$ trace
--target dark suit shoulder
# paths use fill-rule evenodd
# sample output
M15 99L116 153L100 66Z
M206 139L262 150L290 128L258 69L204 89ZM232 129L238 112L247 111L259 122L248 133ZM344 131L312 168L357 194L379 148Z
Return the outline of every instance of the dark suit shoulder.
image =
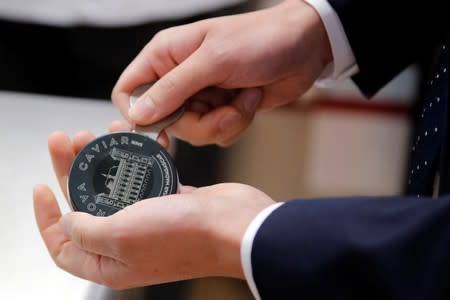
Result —
M449 15L448 10L444 7L445 1L432 0L425 3L421 1L401 1L397 0L384 2L375 1L341 0L328 0L338 15L342 23L357 61L360 71L353 79L365 95L371 96L393 78L401 71L424 55L429 54L431 48L437 43L447 27Z

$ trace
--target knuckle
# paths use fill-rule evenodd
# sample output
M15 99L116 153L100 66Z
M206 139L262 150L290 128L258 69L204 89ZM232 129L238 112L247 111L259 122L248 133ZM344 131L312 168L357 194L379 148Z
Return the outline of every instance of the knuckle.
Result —
M149 44L147 44L146 49L150 49L153 51L151 51L155 57L155 59L162 58L166 52L169 44L168 29L166 29L157 33L153 38Z
M168 42L171 38L176 28L177 27L169 27L159 31L153 36L152 41L153 42L160 42L164 43Z
M210 128L202 128L202 130L197 131L195 135L191 137L191 144L195 146L201 146L209 144L215 143L218 135L220 131L218 129Z
M218 140L217 144L222 147L228 147L235 143L238 139L240 135L240 132L236 132L236 133L226 135L222 135L220 139Z
M150 42L150 43L147 44L147 46L156 45L161 46L159 45L163 45L167 43L168 37L170 30L171 29L163 29L155 34L152 38Z
M228 139L221 141L217 143L219 145L217 146L223 147L227 147L231 146L235 142L234 138L229 138L231 139Z
M248 127L250 123L247 119L242 119L239 121L234 125L232 130L221 130L218 136L218 140L217 144L222 147L228 147L235 143L240 137L243 131L245 131Z
M204 50L207 58L208 57L209 57L209 61L214 65L221 68L222 69L227 69L232 63L230 52L228 48L224 47L223 43L212 43L214 44L209 44L207 48L206 46Z
M89 244L88 239L87 233L81 228L81 226L80 222L76 221L75 221L73 225L72 234L72 239L83 249L88 249Z
M174 28L166 28L156 33L149 43L145 46L146 50L150 48L151 48L153 53L154 53L156 58L161 57L167 54L167 50L168 52L171 47L175 30L177 30Z

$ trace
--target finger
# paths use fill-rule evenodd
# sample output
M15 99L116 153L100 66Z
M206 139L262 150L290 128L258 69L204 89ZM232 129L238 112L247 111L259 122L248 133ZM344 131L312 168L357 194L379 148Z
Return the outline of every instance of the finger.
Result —
M150 83L156 81L158 77L154 69L151 64L151 60L146 59L146 51L148 47L145 47L131 63L127 67L122 73L113 89L111 97L113 102L119 109L123 116L128 120L129 98L135 88L145 83Z
M214 108L224 105L228 103L233 99L236 94L235 90L232 90L214 87L209 87L202 90L191 97L191 101L196 102L202 102L209 105Z
M201 51L197 51L179 65L174 68L153 84L151 88L140 97L135 104L129 109L129 117L135 122L142 125L150 124L170 114L183 104L189 98L201 90L209 86L213 85L218 81L224 80L216 76L222 72L214 72L215 68L215 64L211 63L208 58L203 55Z
M258 88L249 88L241 91L239 95L232 101L231 105L238 109L243 116L241 123L230 127L231 128L228 134L224 135L222 139L218 144L221 146L228 146L234 143L239 137L242 132L250 125L259 106L262 102L263 95L262 91Z
M35 216L39 231L51 256L58 265L67 265L66 260L71 257L64 254L65 251L69 250L72 246L73 242L64 235L59 224L59 221L61 217L61 212L54 195L50 188L44 185L39 185L34 188L33 195Z
M95 139L95 137L92 133L85 131L76 133L73 139L73 149L75 154L77 154L89 143Z
M204 114L209 112L215 108L228 104L234 97L236 93L234 90L231 90L213 87L210 87L203 90L192 96L190 100L188 109L196 112Z
M112 122L109 124L108 129L109 132L114 132L129 131L131 130L131 126L129 123L122 121L117 120Z
M123 72L112 91L112 100L119 108L127 120L129 119L128 114L129 105L128 100L133 90L140 85L146 83L153 83L163 76L197 50L203 41L208 27L204 25L206 22L196 22L188 25L173 27L162 31L155 35L152 39Z
M111 232L114 232L113 224L110 223L110 218L104 217L98 217L82 212L73 212L66 214L59 220L59 224L67 238L74 242L79 248L89 252L110 257L117 257L118 255L111 245Z
M165 130L163 130L158 137L157 142L166 149L168 149L170 146L170 140Z
M178 189L178 193L181 194L186 194L196 190L197 188L192 186L184 185L183 186L180 182Z
M50 189L44 185L37 185L33 191L33 200L35 216L39 231L50 255L57 265L63 269L79 277L103 284L111 273L115 275L123 268L122 264L108 257L103 257L96 254L85 251L79 247L64 234L59 223L61 217L61 213L54 195Z
M55 263L62 269L78 277L106 286L113 288L122 288L127 282L122 279L127 278L131 275L129 270L125 264L116 259L110 257L92 253L80 248L77 244L72 241L68 241L62 247L58 255L54 259Z
M120 121L116 120L118 121L113 121L109 126L108 128L109 132L120 132L124 131L126 132L131 130L131 128L130 124L122 121Z
M111 132L115 132L130 131L131 127L128 123L120 121L113 121L109 126L108 130ZM170 145L170 141L168 136L166 132L162 131L159 136L157 141L160 144L166 149L168 149Z
M188 142L194 145L202 145L214 143L225 146L229 145L230 141L237 139L240 133L248 127L252 120L257 107L261 100L262 96L262 92L258 88L244 89L231 104L217 108L205 115L193 112L186 112L183 117L167 129L168 133Z
M227 105L211 111L205 114L189 111L184 113L183 117L166 129L169 135L174 136L182 140L186 141L195 146L200 146L210 144L218 143L218 141L222 140L224 134L229 131L231 126L238 126L239 123L242 117L237 109L229 105Z
M264 100L261 103L258 108L259 111L267 111L280 106L299 100L302 95L312 86L313 82L311 81L305 81L305 78L302 76L294 76L283 80L278 81L263 87Z
M212 110L211 106L207 103L199 101L193 101L189 103L189 105L188 109L194 112L201 114L205 114L211 111Z
M263 94L260 88L248 88L247 89L243 89L231 103L231 105L235 107L244 115L248 118L253 116L262 100Z
M68 175L73 161L75 157L74 149L69 137L63 132L55 132L49 135L48 142L48 146L52 162L53 168L57 178L60 187L67 200L67 183Z
M49 233L59 231L55 229L59 228L57 224L61 216L61 212L58 205L54 195L50 189L50 188L44 185L38 185L34 187L33 194L33 201L35 216L40 233L45 237L45 242L49 249L55 249L54 245L56 245L67 240L66 238L56 237Z

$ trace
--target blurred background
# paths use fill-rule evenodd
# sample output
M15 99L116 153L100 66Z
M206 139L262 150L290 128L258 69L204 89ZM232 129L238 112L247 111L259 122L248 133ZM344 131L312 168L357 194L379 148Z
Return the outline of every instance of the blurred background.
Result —
M47 150L47 135L53 131L62 130L70 134L87 129L97 135L106 134L108 123L122 117L109 100L111 89L123 69L156 32L166 27L190 22L207 17L230 14L263 8L279 2L275 0L174 1L177 5L168 6L164 0L142 1L153 8L146 11L140 10L139 0L127 0L126 4L109 5L118 10L102 11L103 1L83 1L53 13L51 7L35 3L35 7L25 0L13 0L0 2L0 135L2 142L0 152L0 255L3 259L0 271L0 299L92 300L99 299L181 299L192 300L215 299L253 299L244 281L221 278L200 279L116 292L72 276L58 269L51 260L37 231L32 210L32 188L37 183L45 183L55 189L63 212L70 211L59 190ZM199 186L228 181L250 184L262 190L278 201L300 198L355 195L393 195L402 193L405 181L405 171L409 157L409 138L413 130L410 116L420 90L422 69L418 64L407 69L370 100L364 98L350 80L328 89L312 88L303 98L290 106L258 115L250 128L236 144L226 149L210 146L195 148L178 141L172 150L182 183ZM42 0L42 4L56 3Z

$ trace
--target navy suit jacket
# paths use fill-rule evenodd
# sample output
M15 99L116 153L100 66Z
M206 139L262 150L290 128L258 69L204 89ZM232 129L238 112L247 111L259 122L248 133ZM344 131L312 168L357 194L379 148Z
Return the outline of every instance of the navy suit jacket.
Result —
M298 200L288 201L267 217L254 238L251 257L253 276L261 299L406 299L450 299L450 150L450 146L444 145L441 168L441 186L439 199L408 197L365 197L342 199L317 199L313 201ZM340 18L356 57L360 71L353 79L363 93L370 97L402 70L430 52L437 43L448 39L449 10L443 7L446 1L387 1L380 5L379 1L349 0L329 0Z

